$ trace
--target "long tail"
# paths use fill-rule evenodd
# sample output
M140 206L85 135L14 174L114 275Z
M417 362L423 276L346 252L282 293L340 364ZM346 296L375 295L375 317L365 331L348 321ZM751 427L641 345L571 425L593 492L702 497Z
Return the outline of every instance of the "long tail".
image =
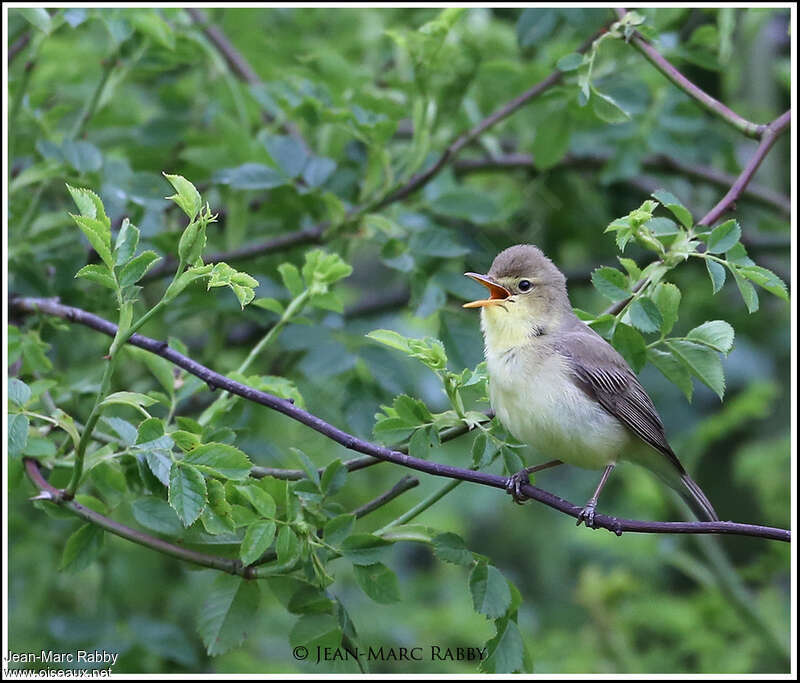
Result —
M671 482L669 482L672 486L691 509L697 518L702 521L719 521L719 518L714 508L699 486L685 472L680 479L683 486L676 486Z

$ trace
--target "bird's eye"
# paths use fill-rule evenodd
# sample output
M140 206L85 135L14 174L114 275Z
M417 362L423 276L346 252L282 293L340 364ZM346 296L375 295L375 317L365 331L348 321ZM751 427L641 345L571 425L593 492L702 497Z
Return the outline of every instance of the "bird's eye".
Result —
M528 280L524 279L519 282L518 287L521 292L525 292L529 291L532 287L533 286L531 282Z

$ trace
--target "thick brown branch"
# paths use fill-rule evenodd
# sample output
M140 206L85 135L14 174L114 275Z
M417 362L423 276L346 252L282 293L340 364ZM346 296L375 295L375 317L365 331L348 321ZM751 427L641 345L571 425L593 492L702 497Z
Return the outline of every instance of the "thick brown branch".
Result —
M186 12L190 15L193 21L198 24L211 42L224 58L233 72L241 79L249 84L256 84L261 80L244 56L238 51L218 27L208 22L202 11L194 8L187 8Z
M203 380L211 387L216 387L277 411L311 428L348 449L431 475L471 482L506 490L509 483L509 478L489 473L465 469L419 459L392 449L360 439L285 400L230 379L177 352L166 343L134 333L127 342L160 356ZM787 530L730 522L655 522L621 519L599 514L595 516L596 526L620 534L626 531L641 533L684 533L705 534L714 533L752 536L789 542L792 534ZM80 309L63 305L54 299L16 298L9 303L16 311L39 312L84 325L113 337L117 326L100 317ZM577 519L582 508L551 493L530 485L526 485L520 488L525 496L543 503Z

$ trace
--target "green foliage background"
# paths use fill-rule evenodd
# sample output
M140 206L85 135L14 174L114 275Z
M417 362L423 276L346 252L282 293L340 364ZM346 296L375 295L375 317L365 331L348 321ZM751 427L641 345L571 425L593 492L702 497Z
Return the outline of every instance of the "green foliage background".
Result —
M116 321L116 304L106 289L74 276L91 254L67 212L76 211L64 183L98 191L116 233L124 216L141 229L141 246L174 257L186 219L165 197L173 190L160 173L180 174L194 183L221 219L207 227L208 252L231 250L328 221L323 247L354 267L329 297L288 321L253 361L248 375L273 376L267 390L297 397L311 413L370 441L377 411L400 393L419 398L435 413L449 408L446 394L429 368L364 336L378 328L441 339L455 373L483 359L477 316L459 305L477 293L462 272L485 272L498 250L521 241L536 243L568 274L573 305L596 315L609 304L588 277L595 267L616 265L617 245L605 226L640 206L654 189L667 188L699 219L727 189L668 169L655 155L737 174L757 145L703 111L622 40L604 40L594 60L590 104L582 107L575 73L464 149L458 160L532 153L533 168L472 171L453 163L417 193L382 208L380 199L439 154L456 136L544 77L612 16L604 9L469 9L459 15L431 9L209 9L208 15L250 62L260 82L239 80L183 9L9 11L10 44L28 30L32 40L9 68L9 290L15 294L52 297ZM722 543L749 595L743 601L693 538L577 530L572 519L534 503L518 508L498 490L464 483L416 521L460 536L519 588L519 647L510 646L512 669L531 667L535 673L773 672L788 671L789 545L750 538L724 538ZM103 550L60 571L66 538L80 525L69 515L48 516L28 502L33 490L15 457L9 461L9 646L14 651L101 649L121 653L115 672L323 672L352 669L352 665L297 663L287 637L299 617L285 608L286 579L271 578L246 596L246 642L216 657L207 654L197 626L218 573L189 566L106 534ZM725 400L696 380L691 403L649 363L641 372L679 456L725 519L789 527L789 305L763 291L758 311L749 313L731 277L715 296L701 259L690 259L669 274L683 294L674 336L719 318L736 328L735 348L725 360ZM703 88L752 121L769 122L789 106L788 10L662 9L642 11L662 53ZM480 647L495 636L496 623L474 609L466 567L441 560L426 544L399 541L382 559L397 575L397 601L369 599L353 563L332 559L330 592L345 606L363 647ZM108 339L90 330L40 316L10 321L15 374L76 419L85 422L100 383ZM283 311L272 304L242 308L233 291L191 286L146 325L145 335L182 340L193 358L220 372L231 373ZM318 467L353 455L317 433L264 408L237 400L215 422L257 466L297 468L297 447ZM750 257L789 280L789 222L785 213L747 194L735 208ZM600 511L637 519L671 519L679 513L668 492L647 472L625 466L610 480ZM112 458L84 488L104 501L114 518L136 526L132 503L140 493L123 466ZM256 298L290 301L277 267L287 261L301 268L311 245L233 263L257 279ZM392 486L406 471L382 464L349 474L333 502L349 511ZM566 467L542 473L536 483L573 501L584 501L597 475ZM442 485L422 475L419 486L357 523L356 532L377 530ZM140 355L123 353L112 389L146 393L162 390ZM789 135L780 139L753 181L775 192L788 191ZM475 662L429 661L368 663L375 672L475 672ZM184 377L176 415L197 417L216 397ZM428 458L468 468L473 435L429 449ZM30 432L26 455L52 458L64 435ZM160 298L167 281L149 280L139 295L150 306ZM136 425L142 420L134 408L119 405L108 414ZM653 257L633 242L624 253L643 268ZM348 208L373 202L369 217L342 221ZM70 469L57 467L50 480L66 486Z

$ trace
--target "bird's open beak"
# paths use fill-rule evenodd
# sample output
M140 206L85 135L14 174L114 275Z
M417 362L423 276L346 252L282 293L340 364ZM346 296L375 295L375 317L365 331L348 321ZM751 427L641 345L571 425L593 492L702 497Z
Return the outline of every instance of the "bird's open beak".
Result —
M474 308L500 304L511 296L511 292L487 276L470 272L465 273L465 275L485 286L489 290L490 294L489 299L477 300L463 304L463 308Z

